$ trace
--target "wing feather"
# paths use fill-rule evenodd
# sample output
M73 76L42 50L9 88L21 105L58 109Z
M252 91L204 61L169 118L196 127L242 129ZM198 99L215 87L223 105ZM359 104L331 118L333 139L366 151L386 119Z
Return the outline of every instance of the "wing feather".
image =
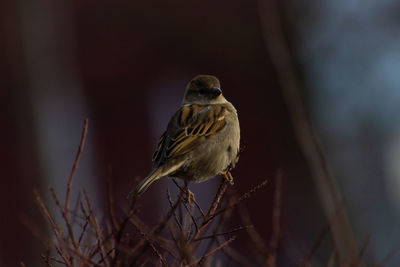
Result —
M153 159L156 165L161 165L168 159L183 155L192 149L197 144L200 139L205 138L216 133L225 127L226 123L225 117L226 109L223 105L202 105L192 104L192 105L183 105L172 118L165 133L161 137L155 153L154 154Z

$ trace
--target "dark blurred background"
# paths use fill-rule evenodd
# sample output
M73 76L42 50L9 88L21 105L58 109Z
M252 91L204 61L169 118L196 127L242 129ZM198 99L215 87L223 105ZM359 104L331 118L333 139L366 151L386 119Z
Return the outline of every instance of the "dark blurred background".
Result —
M52 185L63 200L67 180L77 148L84 118L89 118L89 134L74 184L76 191L83 187L87 189L99 215L105 214L105 178L110 168L118 205L126 205L125 196L136 183L136 177L142 178L150 171L153 150L170 117L180 104L187 81L197 74L213 74L220 78L224 94L238 109L242 132L243 151L239 163L233 173L236 185L230 189L240 195L267 177L270 181L266 188L246 202L253 223L267 243L271 236L273 197L276 171L283 171L282 235L278 256L278 266L293 266L309 253L326 226L327 222L309 165L298 143L282 90L282 79L268 47L268 34L260 21L270 21L261 8L276 7L268 11L278 16L283 26L281 30L300 82L300 88L340 192L359 249L364 246L370 236L365 257L368 263L379 263L400 244L400 164L400 66L400 5L396 0L374 1L306 1L294 0L277 2L273 0L196 2L180 1L97 1L5 0L0 3L0 157L1 166L0 195L0 266L17 266L22 259L28 266L38 266L45 246L38 236L47 229L35 202L33 190L39 189L53 209L47 188ZM166 179L155 184L142 198L144 220L153 225L166 208L165 189L174 185ZM201 204L207 206L220 180L214 179L204 183L191 186ZM331 241L326 237L313 257L314 266L322 266L328 261ZM235 246L249 254L250 238L243 233ZM400 262L395 256L386 266L398 266Z

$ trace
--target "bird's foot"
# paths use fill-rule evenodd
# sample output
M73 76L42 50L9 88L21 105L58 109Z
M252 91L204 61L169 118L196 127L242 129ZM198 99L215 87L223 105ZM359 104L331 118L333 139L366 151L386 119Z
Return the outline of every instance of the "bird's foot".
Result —
M186 194L186 200L185 198L186 203L192 204L195 200L195 196L194 193L189 190L188 183L189 182L185 181L184 190Z
M187 203L192 204L195 200L195 196L193 192L191 192L188 188L187 193Z
M234 181L232 176L230 172L231 171L224 171L226 172L222 172L221 174L230 185L234 185Z

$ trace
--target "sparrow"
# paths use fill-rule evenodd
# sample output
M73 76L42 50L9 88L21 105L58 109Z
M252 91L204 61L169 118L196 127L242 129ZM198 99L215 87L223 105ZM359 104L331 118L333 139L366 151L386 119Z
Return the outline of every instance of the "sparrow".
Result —
M189 182L202 182L220 174L233 185L233 179L230 171L238 161L240 141L240 127L237 112L234 106L223 96L219 80L213 75L198 75L188 83L181 106L169 121L166 131L161 136L153 158L153 169L127 197L138 196L145 192L152 183L164 177L179 178Z

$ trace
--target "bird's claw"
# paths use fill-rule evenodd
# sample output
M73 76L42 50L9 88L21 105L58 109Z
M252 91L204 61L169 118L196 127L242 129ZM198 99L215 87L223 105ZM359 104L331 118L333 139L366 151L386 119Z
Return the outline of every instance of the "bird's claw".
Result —
M234 181L232 176L230 172L229 171L225 171L227 172L222 173L223 176L228 183L229 181L229 184L233 186L234 185Z
M193 192L191 192L188 188L187 190L187 200L186 198L187 203L192 204L195 200L195 196Z

